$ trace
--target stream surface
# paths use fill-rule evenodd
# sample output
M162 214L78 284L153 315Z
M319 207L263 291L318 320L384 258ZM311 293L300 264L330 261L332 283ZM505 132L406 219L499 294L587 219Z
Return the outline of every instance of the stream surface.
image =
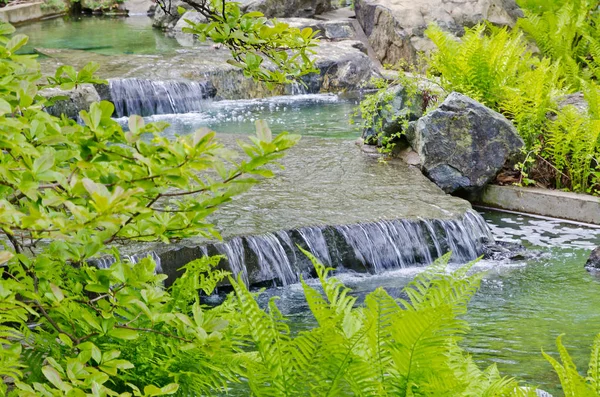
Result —
M29 43L19 52L26 53L33 53L35 48L45 48L87 51L104 55L113 55L136 54L144 55L157 54L173 54L180 47L176 40L165 36L163 32L152 28L152 20L146 16L134 16L126 18L100 17L76 17L66 16L27 24L17 28L17 33L29 35Z

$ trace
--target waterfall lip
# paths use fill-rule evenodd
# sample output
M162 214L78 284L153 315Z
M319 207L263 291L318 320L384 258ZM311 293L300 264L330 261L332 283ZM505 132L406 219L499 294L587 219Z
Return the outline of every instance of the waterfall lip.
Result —
M205 103L216 95L216 89L209 80L200 81L178 80L156 80L133 78L124 78L120 79L109 79L108 97L115 105L114 115L119 118L135 114L142 116L149 116L157 114L177 114L203 111Z
M288 285L297 283L302 276L307 277L314 275L311 263L300 251L298 247L304 248L326 265L342 271L353 271L369 274L379 274L392 270L425 266L450 250L454 251L452 263L465 263L476 259L484 254L487 246L494 244L493 237L481 215L472 209L457 217L452 219L423 219L415 218L378 220L374 222L352 223L341 225L304 226L296 229L276 231L252 235L240 235L228 238L227 241L201 243L185 241L177 245L159 245L152 247L152 252L161 259L163 272L170 277L177 277L177 270L190 261L208 255L223 255L225 259L219 267L231 271L236 278L239 274L247 285Z

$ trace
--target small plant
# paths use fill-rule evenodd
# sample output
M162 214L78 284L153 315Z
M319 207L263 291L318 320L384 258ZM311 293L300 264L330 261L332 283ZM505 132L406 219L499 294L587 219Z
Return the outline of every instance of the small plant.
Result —
M422 80L418 75L404 71L404 69L415 70L411 67L399 64L395 67L397 74L393 80L381 78L372 78L369 85L378 91L365 97L360 103L359 107L352 116L352 120L359 114L362 120L362 128L369 133L364 143L377 145L381 153L391 154L398 143L408 130L410 122L415 120L437 105L443 98L443 93L431 87L429 83Z

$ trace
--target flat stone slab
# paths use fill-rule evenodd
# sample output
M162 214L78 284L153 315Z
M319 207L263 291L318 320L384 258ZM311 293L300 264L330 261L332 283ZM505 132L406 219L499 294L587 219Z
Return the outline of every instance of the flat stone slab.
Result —
M41 9L42 2L36 2L34 3L20 4L12 6L10 5L0 9L0 21L14 24L34 20L41 19L44 15Z
M528 188L513 186L504 186L488 185L485 190L480 200L481 204L501 209L524 212L539 215L565 219L574 221L600 225L600 197L582 194L537 188Z

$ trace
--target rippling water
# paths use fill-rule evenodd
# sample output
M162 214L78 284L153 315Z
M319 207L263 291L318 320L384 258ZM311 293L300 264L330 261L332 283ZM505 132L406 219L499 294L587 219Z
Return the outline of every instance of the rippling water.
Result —
M463 344L481 364L496 363L503 374L518 377L556 393L558 380L553 374L550 366L541 355L541 350L556 355L555 340L560 333L566 333L563 341L574 357L580 371L587 371L590 348L596 334L600 332L600 278L589 273L583 267L591 250L600 243L600 230L548 220L496 212L486 212L486 217L496 238L500 240L520 242L528 248L540 250L543 254L539 259L515 264L499 264L490 270L479 292L471 303L467 318L473 329Z
M165 133L170 134L183 134L190 133L201 127L207 127L222 133L253 134L255 130L254 123L258 118L266 120L273 132L278 133L283 131L310 136L356 139L361 135L357 126L350 123L357 103L357 98L341 98L337 95L329 94L309 95L280 96L263 99L228 101L206 101L204 110L196 113L157 115L145 118L149 121L161 121L168 122L171 126Z

